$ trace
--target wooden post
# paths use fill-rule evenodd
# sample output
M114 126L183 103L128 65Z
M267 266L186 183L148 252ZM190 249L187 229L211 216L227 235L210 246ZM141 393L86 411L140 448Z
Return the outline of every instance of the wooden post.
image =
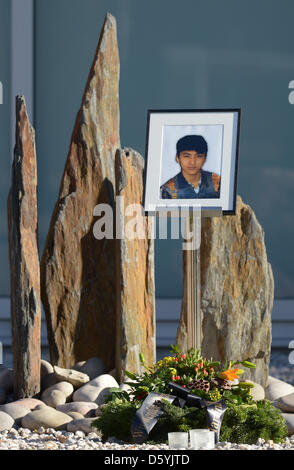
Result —
M187 349L192 348L201 349L202 335L202 324L200 299L201 293L201 281L200 258L201 226L201 211L200 216L195 218L195 213L190 212L186 219L186 234L193 233L193 240L191 248L187 250L187 261L186 265L187 273ZM196 224L200 224L200 227L197 227Z

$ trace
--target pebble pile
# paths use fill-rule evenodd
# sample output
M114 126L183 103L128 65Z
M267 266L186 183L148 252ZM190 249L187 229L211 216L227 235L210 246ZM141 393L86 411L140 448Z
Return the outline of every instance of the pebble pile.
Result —
M106 373L105 367L99 358L92 358L87 361L75 364L72 369L63 369L52 365L46 361L42 360L41 373L41 393L33 398L26 398L14 401L11 393L13 380L13 371L0 365L0 450L106 450L110 451L123 450L141 450L145 451L160 450L169 450L168 445L164 444L153 445L149 444L138 445L134 444L128 444L111 437L107 442L103 443L99 432L91 426L93 420L97 419L100 409L103 405L111 387L119 385L114 378L115 372ZM265 390L257 383L251 391L255 400L266 398L270 400L282 411L287 423L289 435L285 442L281 444L259 439L255 445L237 444L226 442L221 442L216 446L215 450L294 450L294 386L293 373L294 365L285 363L286 359L275 356L275 363L271 364L270 374L280 369L283 361L285 376L280 375L276 378L270 376ZM285 377L292 379L285 382ZM126 388L124 383L119 387Z

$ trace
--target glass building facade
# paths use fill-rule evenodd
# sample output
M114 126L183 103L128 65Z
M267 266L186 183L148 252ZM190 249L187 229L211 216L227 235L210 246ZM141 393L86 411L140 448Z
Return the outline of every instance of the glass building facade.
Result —
M294 255L292 245L294 230L293 206L294 194L294 171L293 144L294 106L289 103L289 83L294 77L294 44L292 40L294 5L291 0L280 2L273 0L238 2L234 0L201 2L193 0L160 0L83 0L35 0L34 6L34 123L36 130L39 186L38 190L40 251L42 251L68 151L73 126L105 16L107 10L116 17L121 67L120 89L121 137L122 146L130 146L144 155L147 109L241 108L242 112L238 181L238 194L251 206L264 229L268 256L274 272L276 298L294 298ZM10 1L0 0L0 79L3 84L5 101L0 107L0 149L1 157L0 190L1 217L0 226L0 253L2 264L0 275L0 295L9 295L8 256L6 205L10 174L10 132L14 132L11 126L10 105L10 29ZM156 240L156 297L182 297L182 263L181 240Z

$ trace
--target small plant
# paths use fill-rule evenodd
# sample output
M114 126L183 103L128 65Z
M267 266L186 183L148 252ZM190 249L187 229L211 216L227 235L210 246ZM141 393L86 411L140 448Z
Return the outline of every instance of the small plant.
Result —
M140 405L131 402L125 398L120 398L116 397L107 404L101 408L101 416L91 424L102 432L102 440L105 442L109 437L114 436L118 439L128 442L132 442L131 429L131 423L136 412Z

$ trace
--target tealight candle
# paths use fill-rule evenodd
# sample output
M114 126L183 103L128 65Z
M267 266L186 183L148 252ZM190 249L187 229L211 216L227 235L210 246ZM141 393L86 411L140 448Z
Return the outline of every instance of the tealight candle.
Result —
M168 433L168 439L169 447L178 449L181 448L188 448L188 432L172 432Z
M189 431L190 435L190 439L191 449L198 450L209 450L214 448L215 442L215 436L214 432L209 430L210 429L194 429Z

